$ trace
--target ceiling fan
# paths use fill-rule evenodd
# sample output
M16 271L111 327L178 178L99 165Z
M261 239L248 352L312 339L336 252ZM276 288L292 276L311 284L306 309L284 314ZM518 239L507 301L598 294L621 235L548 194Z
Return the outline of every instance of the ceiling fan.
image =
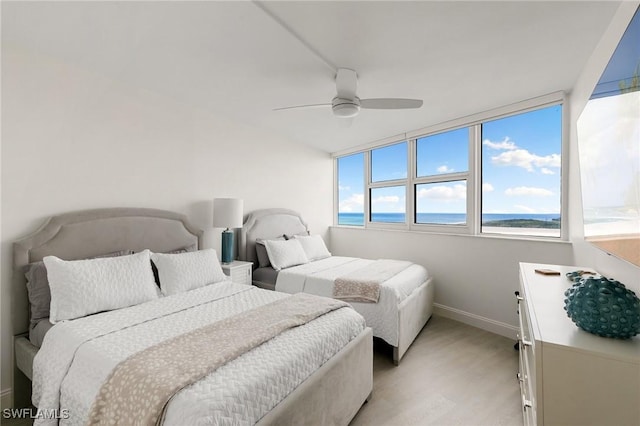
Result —
M423 105L423 101L418 99L388 98L381 98L361 99L356 95L357 87L357 75L355 71L347 68L339 68L335 77L337 91L337 95L333 98L331 103L315 104L295 106L274 109L274 111L283 110L304 108L323 107L331 107L334 115L341 118L346 118L355 117L359 112L361 108L368 109L412 109L419 108Z

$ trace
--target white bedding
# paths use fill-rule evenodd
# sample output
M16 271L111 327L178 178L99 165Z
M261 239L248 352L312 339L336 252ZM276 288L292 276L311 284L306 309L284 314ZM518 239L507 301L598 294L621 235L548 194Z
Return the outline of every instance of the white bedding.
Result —
M427 281L428 275L427 269L419 265L414 264L381 284L379 303L368 303L350 302L354 309L364 316L367 325L373 329L374 336L381 338L393 346L398 346L398 305L419 287ZM373 260L335 256L282 270L278 274L275 290L280 292L293 293L304 292L332 298L334 281L336 278L362 268L374 262Z
M82 424L101 385L114 367L127 357L154 344L188 331L286 296L278 293L225 281L187 292L166 297L132 307L56 324L47 334L34 362L33 402L40 409L63 409L71 417L59 420L61 424ZM235 425L254 424L316 370L364 329L365 323L361 316L350 309L339 309L302 326L288 331L230 362L202 380L180 391L169 403L164 424L198 424ZM56 424L39 418L35 424Z

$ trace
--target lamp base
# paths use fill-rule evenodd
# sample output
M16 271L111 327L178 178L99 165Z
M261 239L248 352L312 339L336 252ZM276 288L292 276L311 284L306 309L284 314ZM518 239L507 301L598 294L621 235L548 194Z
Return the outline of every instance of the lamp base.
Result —
M229 263L233 262L234 242L234 232L228 229L222 232L222 244L221 259L222 263Z

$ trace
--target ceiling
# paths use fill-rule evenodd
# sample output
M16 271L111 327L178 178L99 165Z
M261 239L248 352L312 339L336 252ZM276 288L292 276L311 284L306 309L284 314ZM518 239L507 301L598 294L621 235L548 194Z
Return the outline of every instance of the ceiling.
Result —
M620 3L607 1L455 2L266 2L262 5L335 66L355 69L359 75L359 97L401 97L425 99L424 106L417 110L363 110L349 127L332 115L330 108L278 111L272 109L294 105L330 102L335 95L334 71L258 6L249 2L2 2L2 46L18 46L53 56L142 89L158 92L183 102L259 128L270 129L291 140L333 152L560 90L570 91Z

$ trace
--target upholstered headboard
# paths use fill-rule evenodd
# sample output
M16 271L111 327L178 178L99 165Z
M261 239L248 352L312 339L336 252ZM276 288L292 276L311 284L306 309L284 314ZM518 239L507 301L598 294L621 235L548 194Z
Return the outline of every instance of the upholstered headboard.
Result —
M186 247L198 249L201 243L202 231L190 223L185 215L168 211L143 208L109 208L72 212L52 217L39 229L32 234L14 243L13 252L14 301L12 314L14 335L27 332L29 323L29 308L23 268L30 263L42 260L45 256L54 255L66 260L75 260L123 250L139 251L147 249L158 252L166 252Z
M257 210L249 214L240 232L239 251L239 256L241 260L250 261L257 265L257 258L255 244L256 239L272 239L284 235L309 234L308 226L299 213L293 210L278 208Z

